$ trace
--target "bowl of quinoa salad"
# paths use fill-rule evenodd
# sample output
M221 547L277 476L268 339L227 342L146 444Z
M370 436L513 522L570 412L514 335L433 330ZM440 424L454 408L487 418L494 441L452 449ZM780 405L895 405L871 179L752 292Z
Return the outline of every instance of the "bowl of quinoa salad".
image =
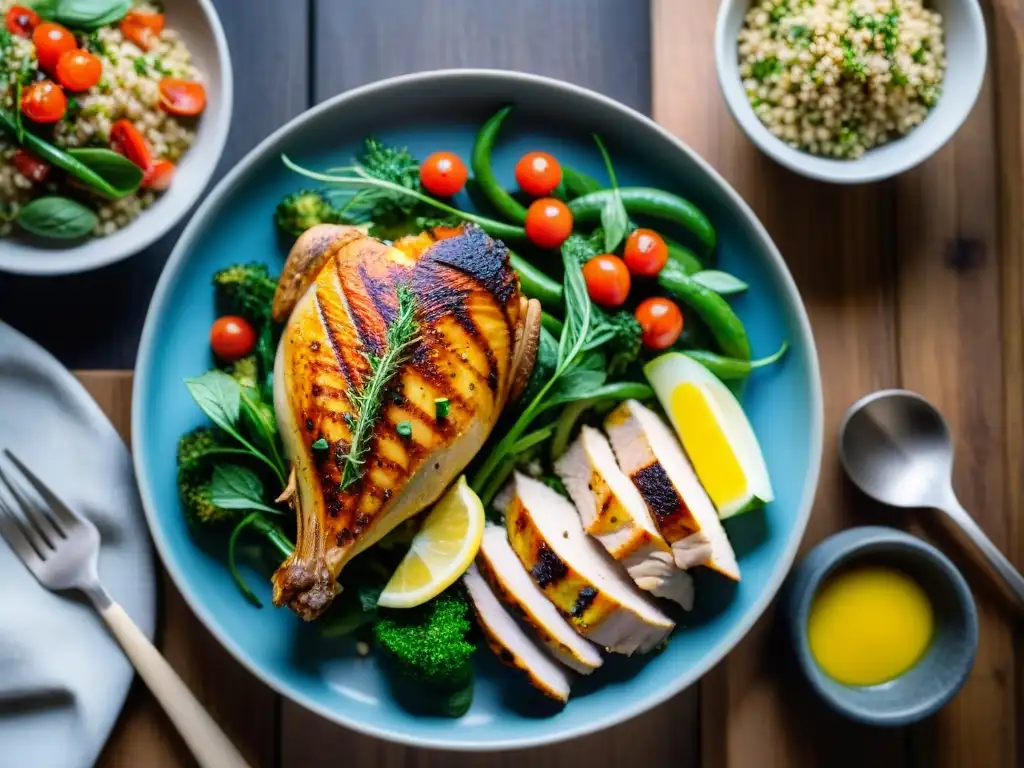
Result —
M724 0L719 13L715 42L718 78L730 112L755 144L780 164L811 178L840 183L864 183L894 176L924 161L951 139L971 111L982 85L988 55L984 20L977 0Z
M40 275L76 273L106 265L144 250L182 220L209 182L226 143L232 108L232 75L225 36L210 0L173 0L164 4L149 0L0 0L0 271Z

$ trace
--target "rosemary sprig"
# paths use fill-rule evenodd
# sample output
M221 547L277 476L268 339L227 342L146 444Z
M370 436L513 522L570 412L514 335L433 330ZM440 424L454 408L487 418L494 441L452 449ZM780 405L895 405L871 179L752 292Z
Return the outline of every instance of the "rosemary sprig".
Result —
M369 377L361 391L350 398L357 413L352 421L352 437L348 452L344 457L341 485L345 490L360 479L370 437L379 414L385 388L405 361L412 347L419 340L418 325L415 314L415 296L408 284L400 284L397 289L398 305L397 316L387 329L386 348L382 355L366 355L371 370Z

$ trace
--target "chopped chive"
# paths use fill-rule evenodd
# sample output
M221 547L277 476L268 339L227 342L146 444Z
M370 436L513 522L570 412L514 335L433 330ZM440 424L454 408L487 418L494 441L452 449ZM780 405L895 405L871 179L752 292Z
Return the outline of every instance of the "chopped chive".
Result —
M397 434L403 437L407 438L411 436L412 432L412 427L410 421L401 421L396 426L396 430Z
M312 450L323 451L328 450L329 446L328 442L325 438L321 437L312 444Z
M435 411L437 420L443 420L449 415L450 409L450 402L448 398L435 398L434 402L435 404Z

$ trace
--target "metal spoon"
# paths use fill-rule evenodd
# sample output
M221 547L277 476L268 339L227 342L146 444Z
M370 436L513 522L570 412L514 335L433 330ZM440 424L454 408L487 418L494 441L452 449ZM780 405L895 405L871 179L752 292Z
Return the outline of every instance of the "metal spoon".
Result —
M942 512L971 539L1016 597L1024 604L1024 577L992 542L958 501L952 486L954 448L947 423L937 409L920 395L906 390L886 390L870 394L850 407L840 428L839 441L840 460L852 481L867 495L885 504L903 508L933 508Z

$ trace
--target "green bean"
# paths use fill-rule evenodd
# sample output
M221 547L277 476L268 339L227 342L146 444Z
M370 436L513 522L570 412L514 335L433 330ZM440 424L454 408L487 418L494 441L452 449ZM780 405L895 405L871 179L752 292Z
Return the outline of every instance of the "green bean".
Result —
M120 199L132 193L136 190L118 190L110 184L101 176L87 166L70 155L31 133L25 131L22 143L35 154L52 165L60 168L104 195L112 199ZM0 109L0 124L15 136L17 135L17 125L15 120L7 110Z
M546 312L542 312L541 319L542 328L544 328L556 338L560 338L562 332L564 327L564 323L556 317Z
M689 248L667 237L662 234L661 236L667 246L669 259L678 263L687 275L691 275L704 269L703 261Z
M498 211L517 224L524 224L526 217L526 208L515 199L498 181L493 171L491 157L498 133L503 122L511 111L512 106L506 106L500 110L485 123L477 134L471 154L471 166L476 180L480 188Z
M717 241L716 232L709 219L693 204L681 197L655 188L639 187L622 187L618 190L627 213L631 215L644 215L680 224L691 232L710 249L714 249ZM587 222L598 221L603 210L610 197L614 194L613 190L603 190L585 195L570 202L568 206L577 222Z
M745 327L726 300L715 292L699 284L683 272L682 268L670 262L657 277L659 285L694 310L706 324L725 355L741 360L751 360L751 347Z
M599 191L605 187L595 178L587 174L562 164L562 184L569 199L573 199Z
M788 342L783 342L778 351L771 355L758 360L750 361L727 357L705 350L688 350L683 353L705 366L718 378L723 381L741 380L749 376L752 371L775 363L785 354L788 348Z
M563 303L563 286L527 260L510 251L509 252L511 265L519 277L521 289L527 297L538 299L543 307L550 310L560 311Z

